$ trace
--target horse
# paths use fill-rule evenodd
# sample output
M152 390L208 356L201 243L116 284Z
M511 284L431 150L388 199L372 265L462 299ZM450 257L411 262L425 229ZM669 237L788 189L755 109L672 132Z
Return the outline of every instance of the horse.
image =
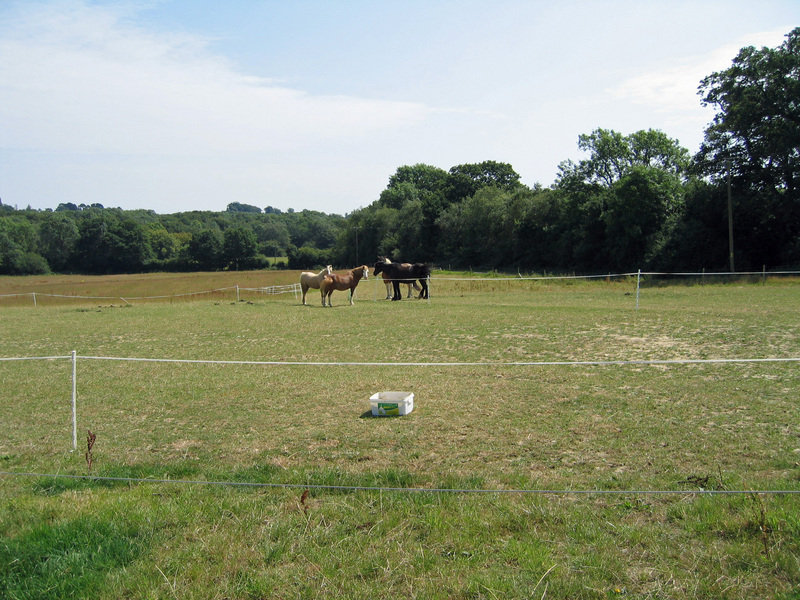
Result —
M423 288L417 298L429 298L427 280L430 276L430 267L424 263L415 263L407 267L397 263L379 261L374 264L374 275L376 276L380 273L385 273L393 284L394 294L392 298L393 301L398 301L402 299L400 288L401 283L411 284L417 279Z
M332 266L328 265L323 270L316 274L309 272L302 272L300 275L300 281L302 293L302 304L306 306L306 295L309 288L320 289L320 284L324 277L333 273Z
M382 272L382 277L387 291L386 300L391 299L393 294L393 288L391 280L386 272ZM415 280L411 283L407 284L408 290L407 298L412 298L413 294L412 289L420 293L421 289L417 284ZM378 256L379 260L387 264L391 264L391 260L382 256ZM401 263L401 266L406 267L411 267L411 263Z
M321 294L323 307L327 306L331 307L331 295L334 290L342 291L349 290L350 305L354 305L353 295L356 287L362 278L367 279L369 270L368 265L363 265L349 271L345 275L330 274L324 277L320 285Z

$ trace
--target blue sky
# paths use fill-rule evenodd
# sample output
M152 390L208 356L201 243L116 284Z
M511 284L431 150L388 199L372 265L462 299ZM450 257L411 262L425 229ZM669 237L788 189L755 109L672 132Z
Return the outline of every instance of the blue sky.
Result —
M560 161L581 159L577 137L600 127L628 134L641 129L660 129L694 153L714 112L701 106L696 87L704 76L728 67L741 46L777 46L800 21L800 3L793 1L597 1L323 1L188 0L3 0L0 4L0 200L15 207L54 208L62 202L151 209L161 213L225 209L229 202L345 214L374 202L399 166L426 163L446 170L455 165L492 160L510 163L526 184L552 185Z

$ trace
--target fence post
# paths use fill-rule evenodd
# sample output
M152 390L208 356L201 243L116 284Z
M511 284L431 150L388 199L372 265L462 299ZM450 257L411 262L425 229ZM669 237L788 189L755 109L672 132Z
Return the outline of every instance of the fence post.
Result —
M76 351L71 351L72 363L72 414L73 436L73 451L77 449L77 431L76 396L76 370L77 362Z
M641 269L638 270L637 279L636 301L636 309L638 312L639 306L639 301L640 285L641 273Z
M35 308L37 305L36 297L36 293L34 292L32 293L34 306Z
M239 285L236 285L236 301L239 302L240 300L239 289Z

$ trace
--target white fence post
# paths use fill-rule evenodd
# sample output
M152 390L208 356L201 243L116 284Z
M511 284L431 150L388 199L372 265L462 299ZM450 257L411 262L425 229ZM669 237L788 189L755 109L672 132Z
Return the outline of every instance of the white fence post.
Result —
M73 451L77 449L77 422L76 399L76 368L77 362L76 351L71 351L72 363L72 414L73 436Z
M641 269L638 270L637 279L636 301L636 309L638 312L639 306L639 301L640 285L641 273Z

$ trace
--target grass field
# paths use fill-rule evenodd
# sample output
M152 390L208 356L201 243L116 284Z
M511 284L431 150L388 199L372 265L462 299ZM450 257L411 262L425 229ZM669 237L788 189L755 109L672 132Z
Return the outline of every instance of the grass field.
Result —
M0 598L800 598L800 493L700 495L698 491L800 490L800 365L797 361L592 364L582 362L800 358L800 281L787 279L710 285L651 285L642 289L637 311L635 281L506 281L435 273L430 301L385 302L383 285L362 281L354 307L340 291L333 294L334 308L323 309L315 290L304 307L293 294L234 293L123 302L111 300L294 283L298 273L276 272L145 276L0 278L0 295L37 293L36 307L28 296L0 298L0 357L66 356L76 350L77 362L78 451L72 452L70 359L0 361L4 405L0 429L0 469L5 473L62 474L93 478L0 475ZM371 418L368 398L381 389L414 391L415 411L401 418ZM461 492L364 490L354 487L453 489ZM86 459L86 430L96 433L91 469ZM111 361L98 358L166 359L201 362ZM290 485L295 487L213 485L201 482ZM370 364L253 364L270 362Z

